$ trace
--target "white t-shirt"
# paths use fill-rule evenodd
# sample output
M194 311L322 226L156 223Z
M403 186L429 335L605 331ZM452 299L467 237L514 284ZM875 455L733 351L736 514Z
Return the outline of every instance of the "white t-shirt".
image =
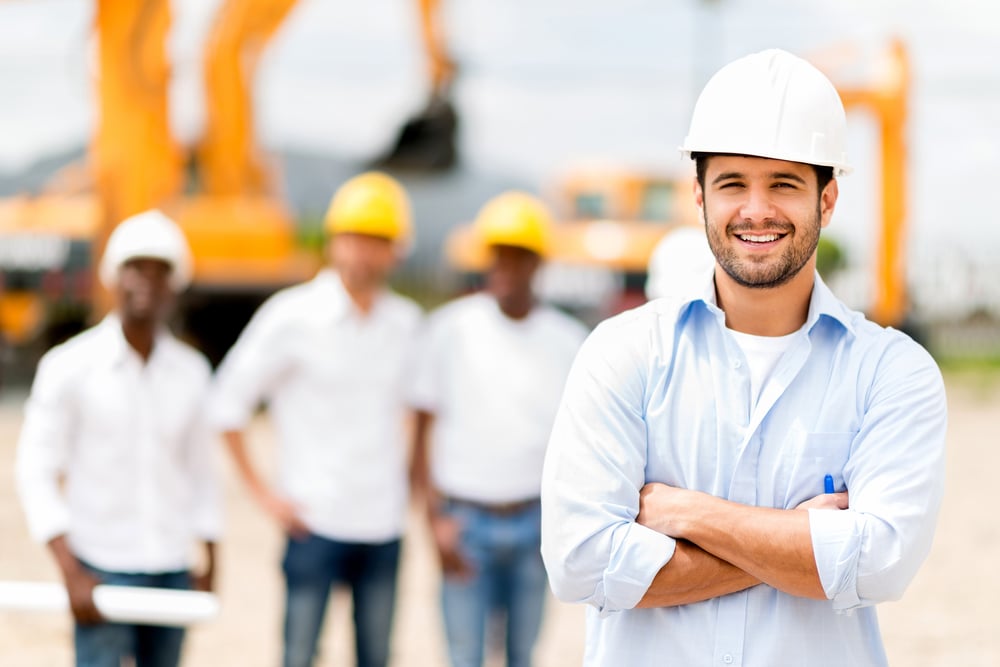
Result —
M791 344L796 332L784 336L772 337L754 335L727 329L733 336L746 358L751 378L751 397L755 406L761 391L781 357Z
M356 310L337 273L323 269L313 281L278 292L258 310L220 366L211 409L213 423L221 430L240 430L246 426L259 402L266 402L279 439L278 487L301 511L301 517L312 532L330 539L357 542L381 542L398 537L403 531L408 494L405 383L417 330L422 317L419 307L410 300L387 291L380 295L367 316Z
M433 483L445 495L482 502L513 502L539 496L541 471L548 438L570 366L588 331L580 322L550 307L536 306L524 320L514 320L504 315L492 295L481 293L458 299L440 308L430 318L411 390L411 401L415 408L432 413L435 417L431 438L430 466Z

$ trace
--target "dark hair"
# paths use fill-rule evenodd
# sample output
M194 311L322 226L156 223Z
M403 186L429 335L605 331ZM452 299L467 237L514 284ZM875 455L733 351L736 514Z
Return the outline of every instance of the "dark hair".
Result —
M693 152L690 157L695 161L697 180L703 191L704 189L708 158L719 156L743 156L739 154L717 153ZM822 193L827 184L834 178L833 167L827 166L809 165L812 166L816 175L818 187L818 192Z

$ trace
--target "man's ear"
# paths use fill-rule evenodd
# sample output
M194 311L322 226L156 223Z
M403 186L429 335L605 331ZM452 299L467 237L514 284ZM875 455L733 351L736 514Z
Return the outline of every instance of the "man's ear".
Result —
M829 181L821 194L820 199L821 227L825 228L831 220L839 194L839 188L837 180L834 178Z
M699 182L697 177L694 177L693 182L693 188L694 200L696 205L701 213L703 214L703 190Z

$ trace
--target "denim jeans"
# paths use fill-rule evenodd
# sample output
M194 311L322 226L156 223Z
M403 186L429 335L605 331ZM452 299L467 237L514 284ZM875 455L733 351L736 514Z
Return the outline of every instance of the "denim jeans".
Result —
M461 550L473 571L471 578L461 579L445 576L442 586L442 603L450 656L453 667L480 667L483 661L486 636L494 613L499 612L506 617L506 654L508 667L526 667L531 664L531 654L540 629L547 586L547 579L540 553L540 505L536 504L514 514L500 515L481 508L457 502L447 502L443 510L461 522Z
M284 667L307 667L313 663L332 584L344 584L350 587L353 600L357 667L384 667L388 661L392 619L394 611L400 548L400 539L380 544L353 543L331 540L315 535L310 535L303 540L289 539L283 563L286 585L286 608L284 628Z
M135 667L175 667L179 664L184 636L184 628L116 623L103 623L94 625L74 625L74 641L77 667L120 667L124 660L134 658ZM186 571L153 574L109 572L84 564L87 570L106 585L134 586L186 590L191 588L190 574Z

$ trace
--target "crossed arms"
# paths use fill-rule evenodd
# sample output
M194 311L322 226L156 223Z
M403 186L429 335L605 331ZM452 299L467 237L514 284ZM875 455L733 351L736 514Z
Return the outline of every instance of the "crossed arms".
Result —
M654 483L645 485L640 493L640 511L636 519L638 523L677 540L672 557L659 571L636 607L661 607L688 604L732 593L763 583L793 595L817 599L826 599L816 566L810 534L808 509L847 509L847 492L820 495L804 503L794 510L782 510L749 506L731 502L702 493Z

